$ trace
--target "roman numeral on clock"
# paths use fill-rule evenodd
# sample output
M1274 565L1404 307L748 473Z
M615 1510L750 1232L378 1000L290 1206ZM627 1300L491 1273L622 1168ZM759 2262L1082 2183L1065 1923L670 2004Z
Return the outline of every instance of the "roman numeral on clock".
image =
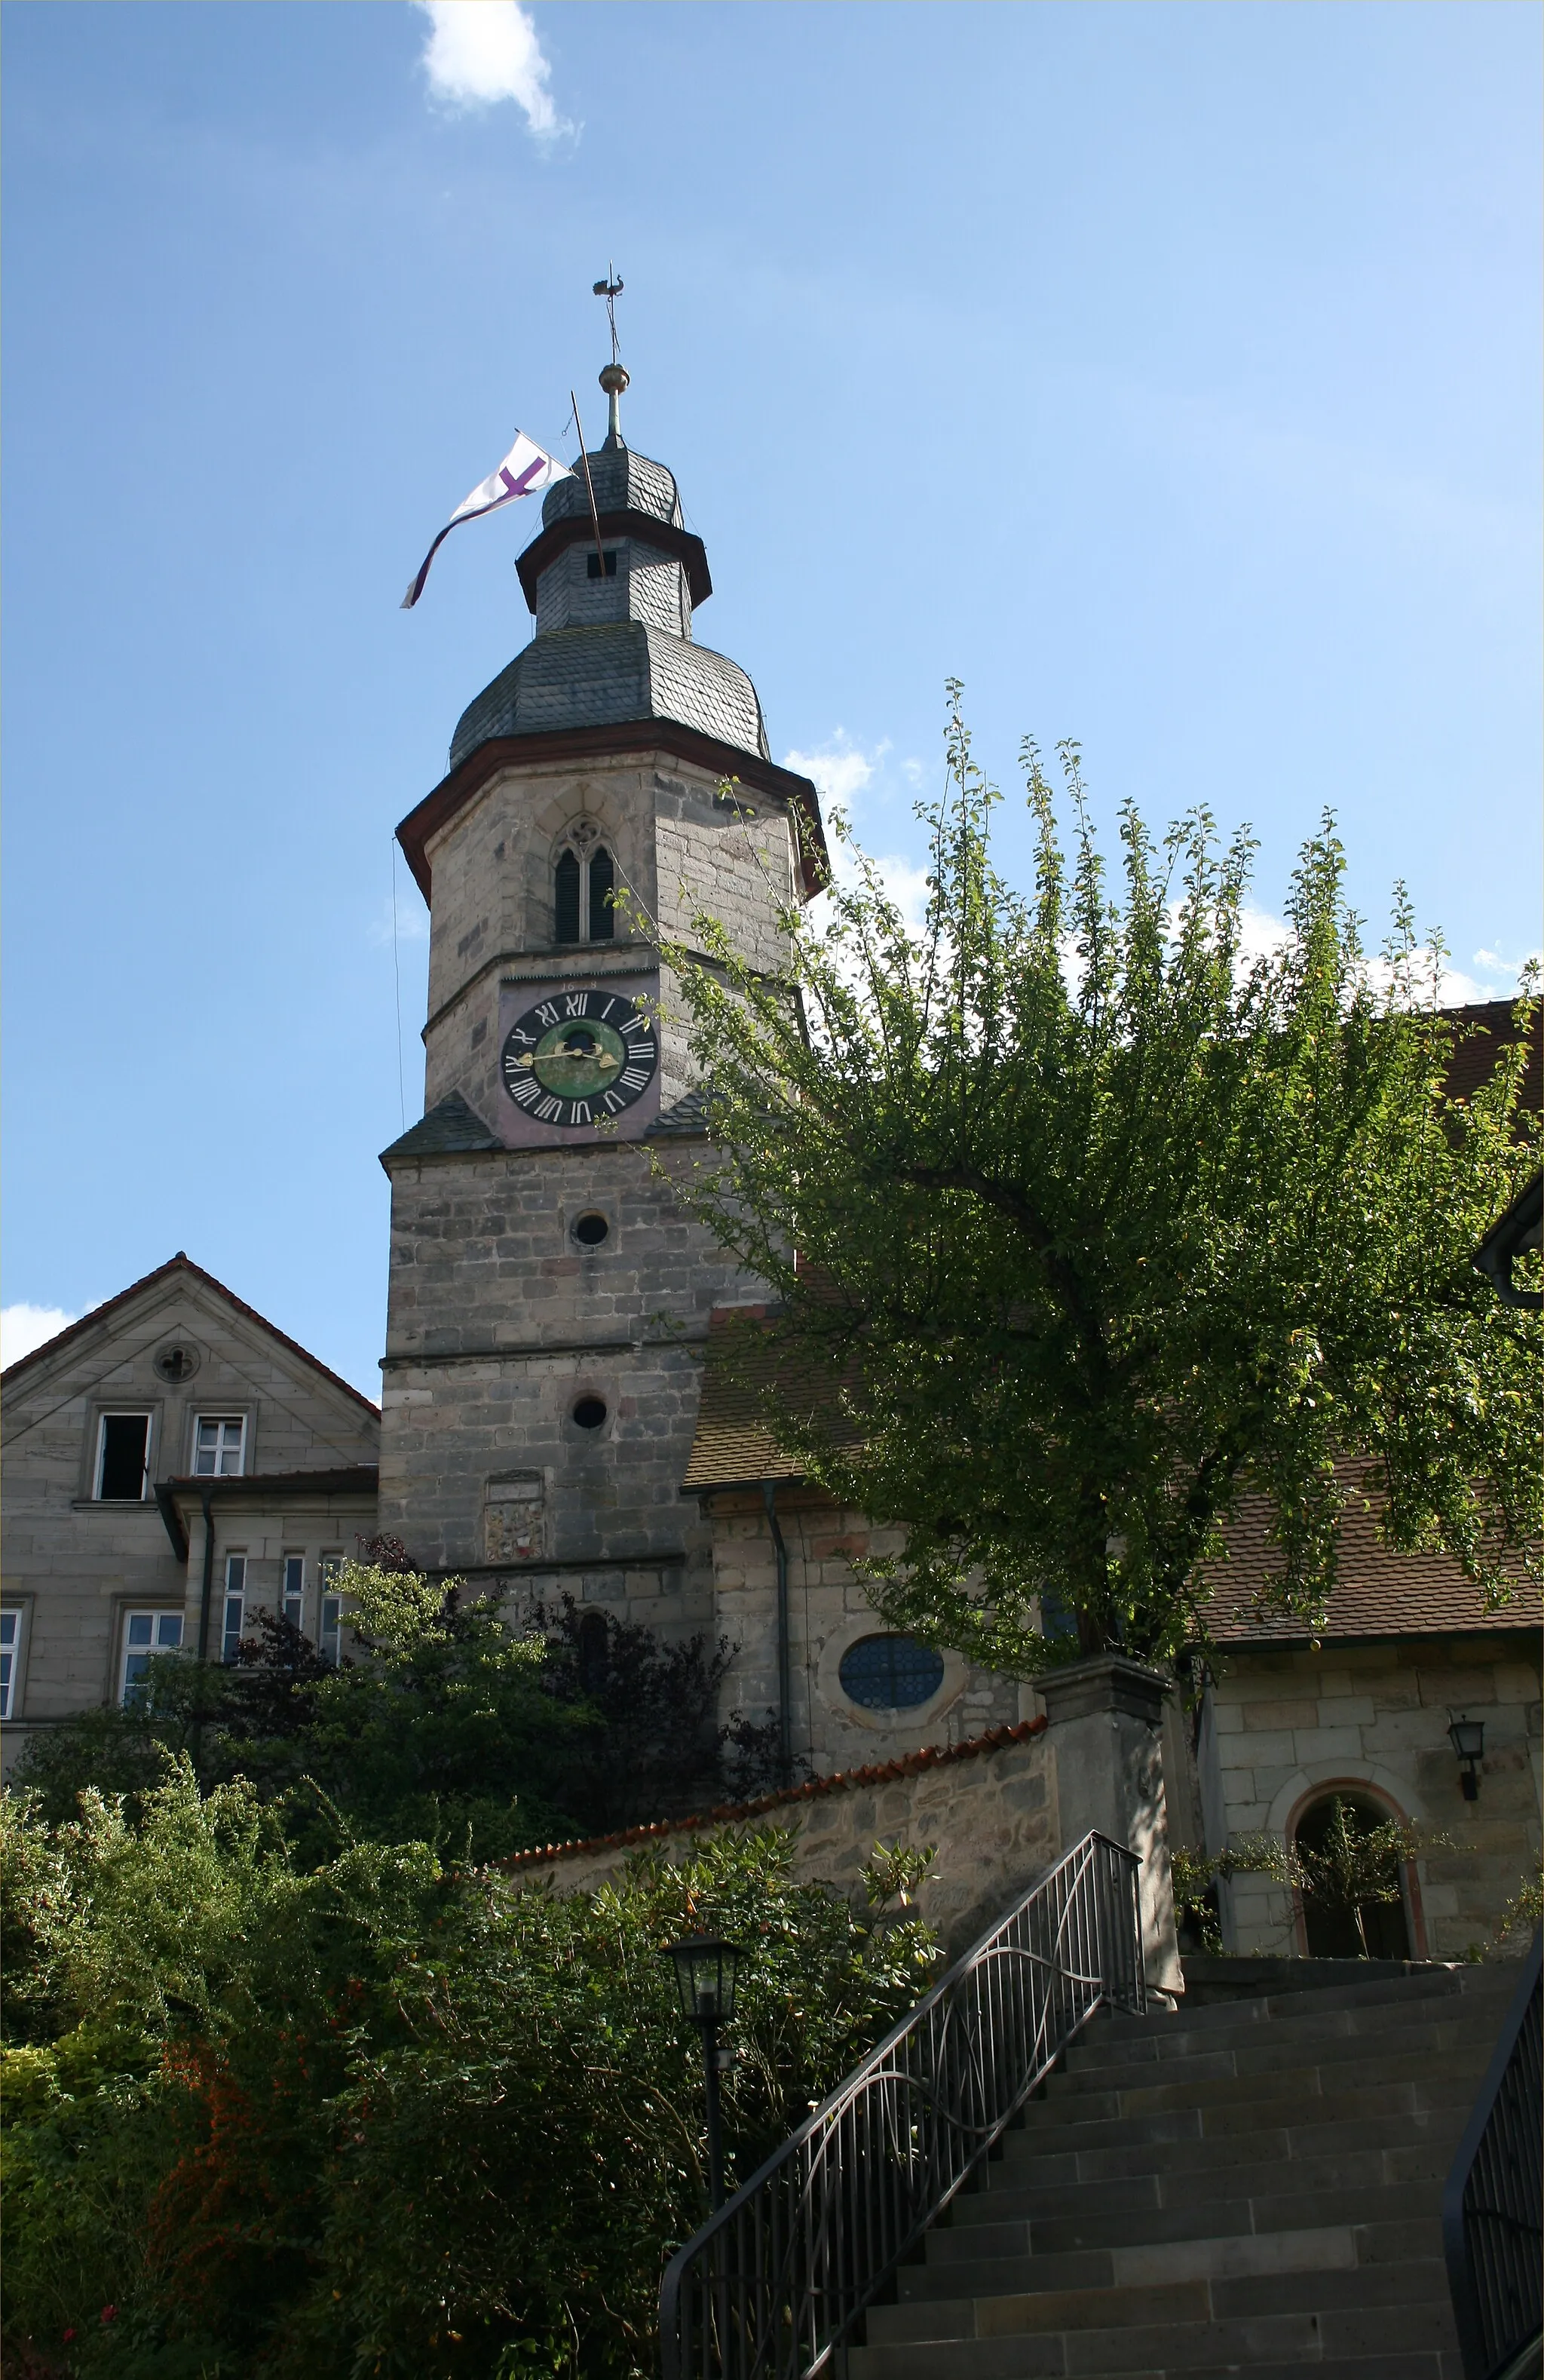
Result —
M561 1130L579 1130L623 1114L655 1081L659 1054L652 1016L644 1002L627 995L560 988L513 1021L506 1031L501 1053L501 1072L508 1097L533 1121Z

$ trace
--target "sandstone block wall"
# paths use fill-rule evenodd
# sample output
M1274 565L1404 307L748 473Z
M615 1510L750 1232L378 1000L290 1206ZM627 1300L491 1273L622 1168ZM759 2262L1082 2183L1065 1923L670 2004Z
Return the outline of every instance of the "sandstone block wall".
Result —
M793 1743L816 1770L842 1769L872 1760L882 1740L887 1756L910 1753L930 1744L952 1745L1019 1719L1021 1696L1018 1683L974 1668L957 1654L945 1654L943 1683L934 1698L910 1711L871 1711L853 1702L841 1688L839 1670L842 1655L862 1637L886 1632L851 1562L855 1554L893 1550L898 1535L876 1529L862 1515L841 1512L818 1493L785 1486L777 1490L777 1517L788 1549ZM726 1689L739 1706L759 1712L775 1707L778 1700L777 1581L776 1552L763 1497L720 1493L712 1500L714 1591L721 1627L742 1649Z
M793 1834L797 1876L829 1885L859 1906L864 1905L863 1870L876 1845L938 1849L934 1872L919 1896L922 1914L938 1929L952 1957L967 1947L1058 1857L1054 1766L1043 1727L1009 1730L960 1757L916 1755L821 1779L818 1785L750 1807L750 1814L636 1831L633 1838L565 1849L554 1857L537 1853L508 1864L520 1882L563 1892L592 1888L618 1874L642 1841L654 1841L671 1858L688 1856L694 1843L737 1825L778 1825Z
M1539 1854L1541 1791L1540 1685L1536 1640L1485 1634L1231 1655L1209 1700L1199 1758L1209 1844L1260 1831L1286 1840L1303 1805L1334 1786L1358 1787L1418 1827L1445 1833L1466 1848L1418 1859L1408 1883L1406 1915L1414 1955L1455 1959L1488 1937L1500 1911ZM1224 1937L1228 1949L1261 1953L1302 1953L1308 1945L1291 1897L1263 1877L1238 1876L1225 1891ZM1447 1726L1461 1712L1486 1723L1485 1759L1478 1802L1465 1802Z
M720 800L718 780L667 756L506 769L491 778L429 844L433 886L428 1023L425 1028L427 1108L455 1089L499 1132L504 1097L498 1075L500 983L568 979L609 966L650 964L652 945L621 914L612 942L555 945L554 869L565 835L578 819L592 820L617 863L618 880L667 934L694 945L691 918L700 907L719 918L753 965L777 975L786 970L787 952L775 915L793 889L793 836L787 814L777 798L750 788L737 806ZM666 985L661 1095L666 1106L691 1087L683 1025Z
M676 1205L670 1171L692 1161L698 1144L666 1147L657 1159L625 1142L394 1163L392 1269L383 1398L380 1520L423 1566L503 1576L525 1598L568 1591L673 1632L713 1624L710 1533L696 1502L679 1494L694 1429L708 1312L748 1293L732 1265ZM573 1420L574 1403L587 1395L607 1404L606 1424L586 1431ZM609 1235L595 1248L574 1239L574 1222L591 1213L605 1217Z

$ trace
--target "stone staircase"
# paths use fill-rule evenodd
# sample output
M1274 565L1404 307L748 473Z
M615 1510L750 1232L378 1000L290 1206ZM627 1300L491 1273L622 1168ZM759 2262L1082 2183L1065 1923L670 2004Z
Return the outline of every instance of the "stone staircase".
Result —
M1176 2014L1096 2019L986 2167L983 2187L961 2196L926 2241L925 2260L901 2268L898 2301L869 2309L865 2346L850 2350L850 2380L1042 2380L1040 2375L1201 2380L1245 2373L1254 2380L1462 2380L1440 2239L1441 2190L1516 1982L1505 1965L1458 1968L1215 2004Z

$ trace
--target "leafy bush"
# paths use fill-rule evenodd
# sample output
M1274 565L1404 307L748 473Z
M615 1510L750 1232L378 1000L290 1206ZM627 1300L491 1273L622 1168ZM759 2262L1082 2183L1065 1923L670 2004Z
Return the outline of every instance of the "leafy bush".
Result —
M720 1799L747 1800L787 1780L778 1772L778 1730L775 1714L757 1723L737 1711L727 1724L718 1722L720 1690L734 1656L728 1638L713 1645L702 1633L669 1644L652 1630L563 1595L556 1605L537 1604L531 1621L546 1645L541 1683L562 1707L585 1709L598 1722L584 1742L582 1765L563 1778L563 1797L588 1832L600 1833L709 1805Z
M347 1564L338 1580L359 1658L334 1666L284 1619L264 1611L230 1668L170 1654L151 1663L140 1696L124 1710L98 1710L31 1738L18 1776L57 1823L71 1817L82 1789L139 1796L161 1780L166 1755L187 1755L206 1788L242 1777L279 1815L296 1847L327 1847L316 1789L346 1815L354 1830L380 1841L428 1840L484 1861L537 1843L603 1831L761 1791L777 1781L776 1724L718 1723L718 1694L733 1649L697 1634L679 1644L565 1598L517 1625L497 1598L415 1572L391 1540L376 1540L374 1560Z
M1505 1902L1492 1932L1490 1947L1504 1955L1519 1955L1544 1920L1544 1864L1538 1864L1521 1879L1517 1892Z
M723 2095L732 2174L745 2174L926 1985L939 1953L907 1905L915 1864L886 1854L870 1881L881 1916L862 1920L829 1890L793 1882L789 1835L752 1829L698 1845L678 1867L645 1853L611 1887L561 1900L494 1871L456 1867L426 1846L353 1840L334 1817L331 1855L302 1862L250 1785L233 1781L202 1794L186 1756L138 1807L88 1794L74 1820L50 1825L34 1795L4 1803L6 2340L17 2368L134 2380L311 2380L311 2375L640 2374L654 2370L654 2298L663 2260L706 2212L702 2088L696 2035L681 2022L659 1950L679 1935L712 1926L750 1948Z
M1304 1899L1312 1924L1333 1928L1357 1946L1343 1954L1364 1958L1379 1954L1369 1939L1369 1914L1401 1903L1404 1864L1432 1852L1461 1852L1467 1848L1444 1832L1417 1828L1401 1819L1375 1820L1365 1807L1336 1795L1315 1840L1301 1833L1292 1845L1266 1834L1241 1834L1218 1854L1176 1850L1171 1855L1176 1910L1183 1947L1216 1954L1222 1948L1216 1884L1240 1874L1261 1874Z

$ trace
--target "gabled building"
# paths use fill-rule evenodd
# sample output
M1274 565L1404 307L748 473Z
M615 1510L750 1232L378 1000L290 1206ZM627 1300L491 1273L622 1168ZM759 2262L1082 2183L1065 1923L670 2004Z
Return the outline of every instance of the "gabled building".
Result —
M336 1645L340 1617L327 1574L375 1524L379 1430L378 1408L182 1253L6 1370L0 1435L4 1463L3 1601L0 1605L0 1710L8 1767L31 1733L91 1706L120 1700L153 1655L184 1647L219 1658L238 1641L258 1604L286 1611L315 1639Z
M1372 1515L1352 1509L1341 1524L1338 1580L1321 1630L1267 1609L1261 1600L1279 1562L1261 1506L1247 1500L1228 1531L1231 1559L1217 1570L1207 1621L1220 1653L1200 1703L1193 1745L1204 1843L1213 1852L1253 1834L1312 1844L1338 1798L1377 1824L1394 1818L1453 1847L1428 1849L1404 1864L1401 1902L1376 1912L1377 1955L1454 1959L1488 1939L1500 1911L1538 1863L1544 1790L1544 1708L1540 1703L1541 1603L1538 1586L1521 1584L1514 1600L1488 1611L1479 1592L1445 1556L1393 1554L1379 1541ZM1220 1888L1224 1948L1260 1955L1358 1955L1346 1920L1337 1935L1297 1896L1262 1874L1240 1873ZM1479 1728L1478 1739L1454 1738L1457 1721ZM1463 1741L1478 1743L1472 1762L1459 1754Z

